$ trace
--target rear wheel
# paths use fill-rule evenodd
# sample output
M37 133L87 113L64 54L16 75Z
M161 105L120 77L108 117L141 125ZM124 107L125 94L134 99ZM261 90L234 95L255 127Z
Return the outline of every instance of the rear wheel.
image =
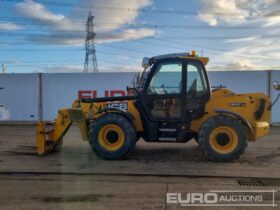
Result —
M244 152L247 146L248 135L246 127L237 119L227 116L217 116L210 119L205 123L201 127L198 138L200 147L208 159L215 161L225 162L234 160L239 158Z
M136 134L135 129L132 123L124 117L118 114L111 113L106 114L90 125L89 141L92 149L98 156L104 159L111 160L115 160L122 159L126 158L129 154L134 148L136 143Z

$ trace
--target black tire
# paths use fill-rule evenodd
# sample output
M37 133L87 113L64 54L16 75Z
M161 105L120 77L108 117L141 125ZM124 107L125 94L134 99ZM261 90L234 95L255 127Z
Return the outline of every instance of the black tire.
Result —
M227 162L232 161L239 158L244 152L247 146L248 136L248 131L246 127L242 124L240 120L234 118L229 116L215 116L204 123L201 128L198 135L198 139L200 147L208 159L213 161L222 162ZM230 134L226 133L228 128L230 130ZM218 129L221 129L221 132L219 133ZM226 131L222 132L223 129L226 129ZM222 149L227 147L227 150ZM217 133L217 136L213 135ZM235 135L235 138L231 137Z
M135 148L136 140L136 133L134 125L127 119L124 117L118 114L114 113L109 113L104 115L95 122L90 125L89 138L89 142L93 151L100 157L103 159L108 160L118 160L127 158L131 151ZM122 144L120 147L113 151L103 146L102 147L101 139L99 139L99 132L101 131L102 127L108 125L113 125L111 124L118 126L122 131L124 135L124 139ZM119 137L118 135L118 141L117 139L118 142L120 137ZM106 136L106 138L110 138L108 137Z

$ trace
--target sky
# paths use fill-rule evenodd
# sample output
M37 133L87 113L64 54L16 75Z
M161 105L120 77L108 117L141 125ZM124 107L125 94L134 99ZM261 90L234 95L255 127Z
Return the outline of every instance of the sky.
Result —
M94 14L96 53L99 72L122 72L141 71L142 58L169 53L189 52L194 49L202 56L210 57L210 61L207 67L208 70L280 70L280 0L70 0L66 1L52 0L0 0L0 64L5 64L8 73L21 73L44 72L50 73L61 72L83 72L85 55L84 45L86 34L85 23L90 10Z

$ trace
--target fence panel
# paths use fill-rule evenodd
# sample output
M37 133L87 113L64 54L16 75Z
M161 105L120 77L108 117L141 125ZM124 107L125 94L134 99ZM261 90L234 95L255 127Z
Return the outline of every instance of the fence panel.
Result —
M39 119L38 106L39 102L38 87L38 74L1 74L0 77L0 121L36 121Z
M273 106L272 111L272 122L275 123L280 124L280 98L277 103ZM280 71L272 71L271 74L271 84L274 81L276 81L280 82ZM271 97L272 101L274 101L280 92L280 91L277 91L273 88L271 88Z
M80 98L110 96L127 94L125 90L126 85L131 81L136 73L65 73L59 74L42 74L41 86L42 88L42 118L45 120L54 120L58 109L69 107L74 100ZM39 120L39 108L40 103L39 96L39 74L0 74L0 120L11 121L35 121ZM260 92L268 94L268 84L269 75L267 71L236 71L224 72L221 71L217 72L209 72L210 82L212 86L216 86L223 85L232 90L238 93L255 92ZM280 123L280 107L279 102L273 107L272 114L272 123ZM271 81L280 81L280 71L272 71L271 76ZM271 88L271 98L276 99L278 92Z
M64 107L64 108L69 107L74 100L80 97L86 98L87 97L100 97L104 96L121 95L127 94L125 90L127 85L132 79L136 73L74 73L70 74L44 74L42 77L42 82L43 90L42 88L43 110L43 120L53 120L57 114L57 110Z
M209 75L211 86L216 86L223 85L237 93L238 93L261 92L267 94L268 94L268 72L266 71L217 71L213 72L209 72Z

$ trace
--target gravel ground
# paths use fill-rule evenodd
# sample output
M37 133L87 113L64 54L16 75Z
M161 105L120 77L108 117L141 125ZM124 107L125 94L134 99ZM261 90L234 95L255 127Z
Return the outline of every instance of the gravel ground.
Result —
M140 209L187 209L177 204L166 204L166 192L206 192L210 190L279 190L275 195L275 203L279 202L280 180L280 128L272 128L270 135L254 143L250 143L245 153L239 160L229 163L219 163L209 162L202 154L197 144L193 141L185 144L180 143L146 143L141 140L137 143L137 147L127 160L119 161L105 161L98 158L91 150L87 142L82 141L77 127L71 128L65 137L63 147L60 152L41 157L37 156L34 150L35 138L35 125L0 125L0 209ZM207 207L209 209L251 209L254 207ZM191 209L205 209L206 207L188 207ZM272 201L270 196L267 201ZM266 209L270 207L262 207Z

